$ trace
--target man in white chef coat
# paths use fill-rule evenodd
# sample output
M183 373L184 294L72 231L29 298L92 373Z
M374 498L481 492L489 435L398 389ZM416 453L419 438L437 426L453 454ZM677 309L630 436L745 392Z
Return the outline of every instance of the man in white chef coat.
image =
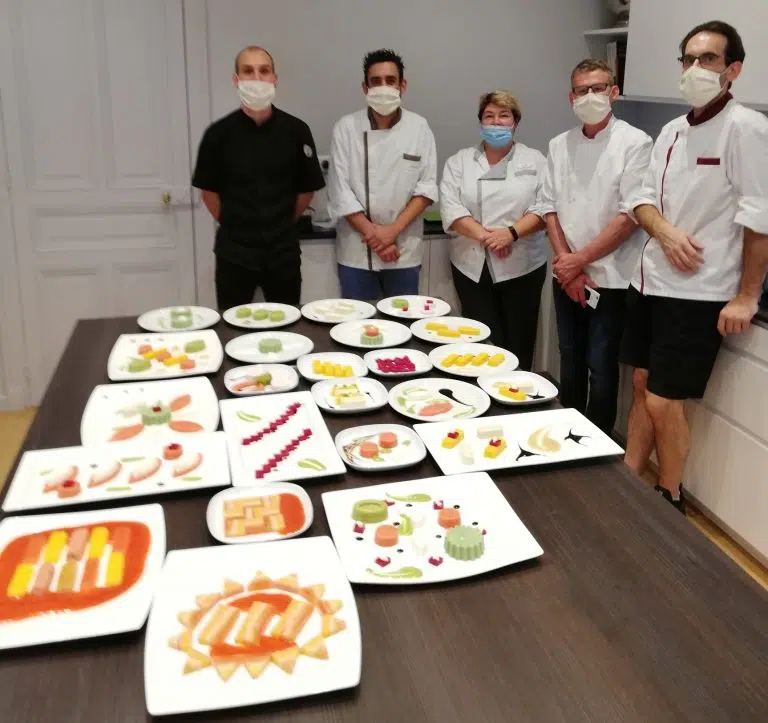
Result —
M642 131L612 116L612 104L620 94L611 70L603 61L586 59L572 70L569 98L580 125L554 138L550 143L546 170L536 212L544 218L555 255L553 289L560 348L560 399L564 406L578 409L606 433L612 433L616 415L619 380L619 356L627 291L642 245L641 233L631 216L633 203L637 200L650 159L652 139ZM593 287L600 295L595 307L587 305L587 296Z
M703 397L723 336L747 330L756 311L768 260L768 118L734 101L730 91L742 69L745 53L741 37L732 26L716 21L695 27L681 42L681 94L693 110L664 126L655 144L642 195L633 212L648 236L628 296L625 336L622 345L622 360L633 367L634 398L630 419L625 463L641 474L655 446L661 471L657 491L683 512L682 476L690 447L690 433L684 410L684 400Z
M367 300L397 295L418 294L419 274L421 264L424 210L438 199L436 150L434 137L425 118L400 107L406 88L403 60L394 51L383 49L369 53L363 61L364 77L362 88L368 108L343 117L335 125L332 135L328 189L330 214L338 219L336 249L342 297Z

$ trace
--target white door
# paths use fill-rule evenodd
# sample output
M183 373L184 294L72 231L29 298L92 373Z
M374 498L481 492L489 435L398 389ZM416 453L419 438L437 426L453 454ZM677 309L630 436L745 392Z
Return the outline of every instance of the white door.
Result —
M0 81L18 281L21 293L29 402L38 402L77 319L136 314L155 306L195 302L195 289L182 6L179 0L0 0Z

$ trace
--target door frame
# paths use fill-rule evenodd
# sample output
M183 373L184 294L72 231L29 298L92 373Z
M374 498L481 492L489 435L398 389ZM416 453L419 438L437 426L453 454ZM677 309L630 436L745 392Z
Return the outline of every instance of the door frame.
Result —
M27 348L23 327L19 266L16 254L16 238L11 209L11 178L6 146L5 108L4 95L0 91L0 307L2 314L0 325L0 410L10 410L22 408L28 403L29 383L27 372ZM5 0L0 0L0 62L10 64L9 7Z
M212 100L208 40L208 11L207 0L182 0L188 116L188 126L190 169L194 169L198 145L205 130L212 121ZM196 189L192 189L193 233L195 256L196 300L198 304L216 308L214 280L215 263L212 249L216 226Z

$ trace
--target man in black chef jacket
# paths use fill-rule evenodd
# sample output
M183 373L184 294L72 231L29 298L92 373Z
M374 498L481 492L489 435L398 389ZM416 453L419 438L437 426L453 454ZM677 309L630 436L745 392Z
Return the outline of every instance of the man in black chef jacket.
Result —
M272 56L264 48L249 46L236 55L233 82L240 99L240 108L212 124L205 132L200 145L192 185L202 190L202 200L218 224L214 249L216 260L215 282L218 307L222 310L251 302L257 289L261 288L267 301L298 305L301 291L300 248L296 223L317 190L323 188L324 181L311 132L307 124L273 105L277 77Z

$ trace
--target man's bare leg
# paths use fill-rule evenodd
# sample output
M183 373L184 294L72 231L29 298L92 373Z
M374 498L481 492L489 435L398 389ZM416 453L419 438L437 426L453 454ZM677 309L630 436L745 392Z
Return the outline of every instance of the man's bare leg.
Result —
M684 469L690 449L690 432L682 400L669 400L647 391L646 408L653 422L659 462L659 486L669 491L674 499L678 497Z
M648 412L646 404L648 370L642 369L633 369L632 375L633 389L633 401L629 417L627 446L624 461L636 474L642 475L646 468L652 451L654 447L654 429L653 422Z

